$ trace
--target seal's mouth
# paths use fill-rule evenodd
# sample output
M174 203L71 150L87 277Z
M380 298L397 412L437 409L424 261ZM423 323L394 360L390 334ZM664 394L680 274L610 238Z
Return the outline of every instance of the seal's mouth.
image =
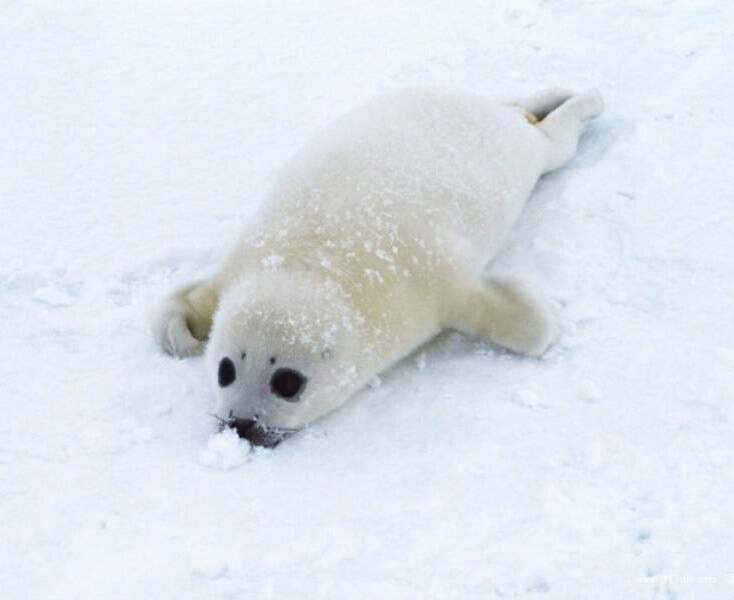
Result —
M227 427L235 430L240 438L246 439L255 446L271 448L276 446L281 442L296 432L296 430L269 427L261 423L255 418L231 418L227 420L220 423L220 431Z

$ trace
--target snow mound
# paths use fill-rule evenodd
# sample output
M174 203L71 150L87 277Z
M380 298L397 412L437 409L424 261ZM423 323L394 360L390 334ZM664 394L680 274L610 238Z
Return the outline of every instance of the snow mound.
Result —
M209 437L206 447L199 455L198 459L200 464L210 468L228 471L239 467L245 464L249 461L252 448L250 443L240 438L234 430L230 429L224 429L224 430Z

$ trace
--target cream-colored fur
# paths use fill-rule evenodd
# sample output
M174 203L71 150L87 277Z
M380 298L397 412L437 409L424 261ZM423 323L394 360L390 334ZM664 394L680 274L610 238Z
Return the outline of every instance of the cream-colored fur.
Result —
M603 104L597 92L580 95L551 89L510 106L472 95L432 90L418 90L382 97L347 115L318 135L288 162L259 212L213 277L175 292L163 303L154 326L157 339L165 350L181 357L201 351L208 337L208 367L216 381L218 362L228 356L237 367L234 384L218 387L215 413L223 419L254 418L264 427L297 429L337 407L366 382L443 329L454 328L528 355L541 355L553 340L554 322L548 306L516 280L481 277L483 269L500 248L539 176L564 164L573 156L584 125L602 112ZM309 381L295 402L273 396L268 381L279 365L295 369L307 376ZM527 112L540 118L534 125Z

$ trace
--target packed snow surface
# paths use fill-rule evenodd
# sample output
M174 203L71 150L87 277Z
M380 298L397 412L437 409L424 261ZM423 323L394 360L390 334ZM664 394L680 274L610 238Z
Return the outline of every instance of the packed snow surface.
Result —
M130 598L491 599L495 598L716 600L734 598L734 200L731 177L734 142L734 3L710 0L422 2L4 3L0 11L0 316L3 327L0 378L0 595L4 600ZM384 375L343 409L273 450L253 450L229 431L218 435L210 415L214 395L202 360L174 361L155 348L149 329L150 308L171 286L211 273L259 202L281 164L314 132L343 112L380 92L431 83L509 99L552 85L582 89L600 87L608 110L589 130L573 163L540 182L504 254L489 269L524 277L558 302L563 336L543 359L530 361L449 333Z

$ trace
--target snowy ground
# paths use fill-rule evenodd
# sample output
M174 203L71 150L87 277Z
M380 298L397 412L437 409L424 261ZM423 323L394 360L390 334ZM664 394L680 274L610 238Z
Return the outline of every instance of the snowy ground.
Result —
M195 598L718 599L734 598L734 202L731 179L734 138L734 5L723 0L567 1L345 3L322 0L315 2L4 3L0 8L0 310L3 343L0 364L0 594L3 599ZM454 336L445 336L331 417L274 450L253 452L233 436L212 436L211 393L201 359L176 362L155 349L148 327L149 309L168 287L209 271L224 252L282 162L314 131L338 114L377 93L415 84L443 84L498 96L514 96L549 85L602 89L608 110L587 136L573 165L541 182L508 249L495 268L528 277L565 304L563 339L542 361L521 359Z

